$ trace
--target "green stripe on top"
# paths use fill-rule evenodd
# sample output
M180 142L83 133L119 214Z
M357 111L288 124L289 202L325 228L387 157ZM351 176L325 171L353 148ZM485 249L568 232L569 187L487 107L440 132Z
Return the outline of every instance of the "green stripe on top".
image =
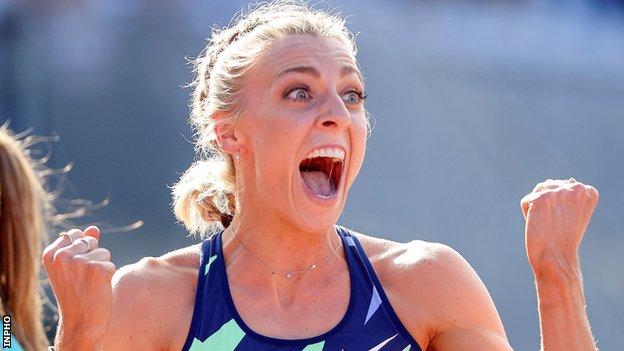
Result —
M322 351L324 346L325 341L321 341L321 342L309 345L305 347L302 351Z
M246 334L238 325L234 319L232 319L225 324L203 342L196 338L194 339L189 351L233 351Z
M211 256L208 261L205 267L205 275L208 275L210 267L214 261L217 257L216 253L215 255Z

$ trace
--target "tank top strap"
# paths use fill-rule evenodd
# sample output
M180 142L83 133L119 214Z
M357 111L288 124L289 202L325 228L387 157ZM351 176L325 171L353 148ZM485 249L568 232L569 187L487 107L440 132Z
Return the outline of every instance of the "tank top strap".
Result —
M354 270L355 275L360 282L358 286L364 286L366 296L370 296L370 301L366 310L365 324L374 318L377 318L378 310L383 310L383 315L390 320L398 332L404 336L413 346L418 347L418 343L411 335L405 327L394 310L372 265L362 245L353 232L346 228L336 225L337 231L352 253L351 255L353 262L349 261L349 267Z
M217 257L217 249L215 244L217 235L221 235L221 232L206 239L201 243L199 255L199 268L195 303L190 327L190 331L201 330L204 324L203 316L205 316L205 312L210 306L208 305L211 300L209 297L211 288L215 285L209 282L215 278L214 269L210 270ZM183 350L189 350L193 342L192 334L188 334Z

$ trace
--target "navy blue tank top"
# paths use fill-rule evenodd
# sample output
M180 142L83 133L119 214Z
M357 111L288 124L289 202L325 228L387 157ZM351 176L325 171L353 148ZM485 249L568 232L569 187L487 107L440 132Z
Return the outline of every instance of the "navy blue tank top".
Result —
M258 334L248 327L237 312L229 290L223 256L221 232L204 241L201 246L199 276L194 309L190 330L182 351L262 351L269 350L292 351L419 351L422 350L400 321L390 304L376 275L359 241L344 227L336 226L337 232L341 238L349 270L351 288L349 305L341 321L329 331L320 335L304 339L279 339Z

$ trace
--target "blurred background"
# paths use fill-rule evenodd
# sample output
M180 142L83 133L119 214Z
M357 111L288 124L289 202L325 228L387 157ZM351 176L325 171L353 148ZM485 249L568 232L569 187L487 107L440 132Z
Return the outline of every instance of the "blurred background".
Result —
M458 250L475 268L488 287L498 307L512 345L518 350L539 349L538 323L533 278L525 256L519 199L542 179L573 177L598 187L602 197L584 241L581 255L589 317L600 349L618 350L624 337L624 197L622 152L624 147L624 1L390 1L348 0L330 2L348 16L351 30L358 33L359 61L365 75L369 98L367 107L375 119L365 163L340 222L359 231L402 241L421 239L446 243ZM8 119L17 133L33 126L35 135L58 135L50 165L58 168L73 162L74 168L66 177L64 197L111 203L76 222L101 224L106 230L101 244L112 249L114 262L119 266L194 243L170 212L170 187L193 160L192 134L187 123L190 70L185 57L195 57L204 46L213 24L224 25L247 1L12 1L0 0L0 123ZM139 221L145 224L137 230L121 232L114 230Z

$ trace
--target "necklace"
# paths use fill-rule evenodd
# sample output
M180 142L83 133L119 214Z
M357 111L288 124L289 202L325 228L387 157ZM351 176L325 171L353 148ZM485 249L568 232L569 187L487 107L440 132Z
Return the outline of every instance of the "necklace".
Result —
M236 231L232 229L233 236L236 242L246 251L257 261L264 266L274 275L278 273L289 279L291 279L294 275L298 274L302 274L311 271L315 269L329 259L333 255L342 247L342 240L336 248L321 260L318 262L309 266L307 269L294 271L281 271L277 270L265 263L260 259L251 251L238 239Z

